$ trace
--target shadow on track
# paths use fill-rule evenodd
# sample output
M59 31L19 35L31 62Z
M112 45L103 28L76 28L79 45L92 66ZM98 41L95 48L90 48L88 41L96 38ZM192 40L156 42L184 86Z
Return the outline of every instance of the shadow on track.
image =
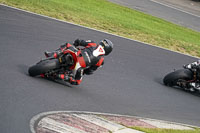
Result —
M163 83L163 79L159 77L155 78L154 77L154 81L157 83L164 85Z
M42 78L39 76L34 77L32 78L39 78L54 82L55 83L66 86L70 88L72 88L72 86L70 85L71 84L60 80L56 80L51 78ZM28 73L29 66L27 65L21 64L19 65L18 66L19 72L23 74L24 75L31 77Z
M62 85L66 86L70 88L74 88L70 85L70 83L60 80L56 80L51 78L43 78L45 79L59 84Z
M194 91L194 92L187 90L185 90L179 87L169 87L170 88L182 91L192 95L196 96L200 98L200 92L198 92ZM169 86L165 86L167 87ZM164 84L163 83L163 85L164 85Z
M27 65L22 64L18 65L19 72L25 75L29 76L28 71L29 66Z

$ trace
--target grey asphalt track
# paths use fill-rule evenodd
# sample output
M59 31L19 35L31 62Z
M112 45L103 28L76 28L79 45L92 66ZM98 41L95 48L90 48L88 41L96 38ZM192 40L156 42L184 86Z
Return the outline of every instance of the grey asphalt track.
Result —
M197 60L191 57L151 46L138 42L77 26L27 13L6 7L0 5L0 96L0 131L3 133L30 133L29 124L31 118L41 112L65 110L66 111L84 111L108 113L121 114L137 116L171 121L200 126L200 119L199 115L200 109L200 97L184 91L167 87L162 84L162 80L163 76L175 68L179 69L183 65ZM104 66L93 75L84 77L83 82L80 86L66 86L43 79L39 78L35 78L28 76L27 71L29 66L37 62L40 58L44 58L43 51L48 50L53 50L66 41L73 42L76 38L87 39L91 39L95 41L99 41L104 38L109 38L115 45L113 53L106 57Z
M193 7L187 8L190 5L184 6L182 4L178 5L173 5L172 3L174 2L166 2L171 0L164 0L166 1L158 0L109 0L109 1L122 5L126 6L130 8L135 9L154 16L158 17L176 24L184 26L200 32L200 8L198 8L198 10L193 9ZM183 2L180 3L184 3L186 1L182 0L178 0ZM185 3L187 4L191 4L188 2L192 0L187 0L189 1ZM176 7L174 8L172 8L168 7L168 5L172 7ZM161 3L160 2L165 4L166 5L159 4ZM197 3L198 5L199 7L199 3ZM190 15L193 14L195 15ZM157 3L158 1L159 3ZM186 13L187 12L189 13Z

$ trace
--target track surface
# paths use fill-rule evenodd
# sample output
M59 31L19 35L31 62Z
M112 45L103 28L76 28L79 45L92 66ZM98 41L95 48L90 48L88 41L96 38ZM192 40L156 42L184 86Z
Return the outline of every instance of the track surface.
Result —
M109 0L109 1L135 9L160 18L164 19L173 23L187 27L200 32L200 2L195 2L191 0L147 0Z
M0 7L0 80L0 131L3 133L27 133L30 131L29 126L29 122L32 117L41 112L65 110L111 113L126 114L178 122L200 126L200 119L199 115L200 109L200 97L180 90L167 87L162 84L162 80L163 76L174 68L179 68L184 64L196 61L196 59L191 57L168 51L148 45L96 31L57 21L1 6ZM106 58L104 67L96 72L94 75L84 77L83 82L80 86L74 86L70 87L59 84L40 78L35 78L28 76L27 71L28 67L39 60L43 55L43 51L48 50L52 50L56 48L67 40L71 42L77 38L90 39L97 41L106 38L111 39L115 45L113 53Z

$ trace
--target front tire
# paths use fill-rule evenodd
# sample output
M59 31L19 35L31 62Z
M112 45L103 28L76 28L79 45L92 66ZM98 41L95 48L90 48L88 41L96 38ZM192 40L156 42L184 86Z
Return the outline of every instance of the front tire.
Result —
M175 86L177 85L177 81L182 80L191 80L193 77L193 75L191 71L187 69L179 69L181 70L177 70L166 75L163 80L164 84L168 86Z
M30 76L37 76L41 74L43 74L49 71L54 69L59 68L60 64L59 66L59 62L58 59L46 59L48 60L43 60L34 65L30 67L28 71Z

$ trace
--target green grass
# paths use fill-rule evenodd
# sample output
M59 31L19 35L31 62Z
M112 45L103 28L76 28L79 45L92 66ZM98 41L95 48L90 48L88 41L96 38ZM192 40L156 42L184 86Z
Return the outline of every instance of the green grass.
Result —
M193 31L189 29L176 25L158 18L124 7L114 4L105 0L0 0L0 3L6 4L41 14L64 20L85 26L98 29L129 38L141 41L169 49L196 56L200 56L200 32Z
M148 133L200 133L200 129L197 129L197 128L193 130L179 130L165 129L157 129L145 128L135 127L131 127L134 129Z

